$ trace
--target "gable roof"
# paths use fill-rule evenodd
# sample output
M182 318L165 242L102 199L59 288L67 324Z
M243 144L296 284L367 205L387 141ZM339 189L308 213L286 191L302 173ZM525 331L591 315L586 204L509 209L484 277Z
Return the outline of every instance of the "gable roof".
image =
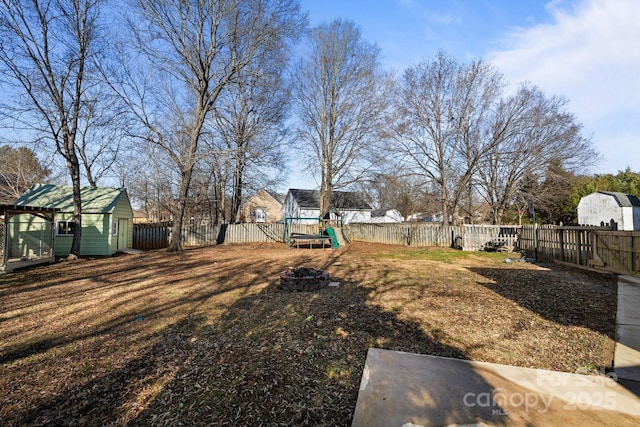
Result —
M265 189L261 189L254 193L250 196L246 197L240 206L246 206L250 202L261 194L263 194L273 199L273 201L283 206L285 196L269 191Z
M279 203L282 205L284 203L286 195L281 194L272 192L267 190L263 190L272 197Z
M597 193L613 196L617 203L621 207L640 207L640 200L636 196L619 192L600 191Z
M364 198L361 193L356 192L336 191L332 191L332 204L334 208L346 210L371 210L371 207ZM289 192L301 208L320 209L320 194L319 190L290 189Z
M73 190L71 186L47 184L35 184L14 202L14 205L22 206L27 205L59 209L60 212L66 213L73 212ZM124 188L95 187L83 187L81 191L82 209L83 213L110 213L114 209L122 195L127 193Z

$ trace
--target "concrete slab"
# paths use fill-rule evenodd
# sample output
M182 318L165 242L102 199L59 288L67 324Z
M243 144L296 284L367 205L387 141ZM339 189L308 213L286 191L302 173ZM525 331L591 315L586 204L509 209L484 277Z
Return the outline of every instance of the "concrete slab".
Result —
M639 357L640 355L640 325L626 324L618 324L616 330L616 334L617 342L625 346L629 347L638 351ZM640 357L638 363L640 366Z
M614 360L614 369L619 378L640 382L640 349L640 326L618 325L617 330L618 339L615 347Z
M468 425L489 425L493 426L524 425L635 426L640 425L640 399L631 391L607 377L572 374L414 354L371 348L368 352L353 420L352 427L394 426L403 427Z
M622 276L618 276L618 295L636 295L640 294L640 278L632 276L626 276L620 275Z
M637 351L628 348L622 345L616 347L615 368L615 373L620 380L629 380L635 382L640 382L640 365L637 365Z
M634 294L630 293L625 295L618 293L618 304L616 320L617 324L626 325L640 325L640 289Z
M126 249L121 249L116 252L118 252L126 254L140 254L144 253L144 251L139 249L129 248L124 248Z
M635 381L640 383L640 278L629 276L618 276L618 294L616 324L616 343L614 357L614 370L620 379Z

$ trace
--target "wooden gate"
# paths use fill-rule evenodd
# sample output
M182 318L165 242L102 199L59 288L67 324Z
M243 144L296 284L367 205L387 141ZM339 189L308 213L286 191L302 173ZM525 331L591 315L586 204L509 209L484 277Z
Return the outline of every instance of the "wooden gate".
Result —
M619 274L640 276L640 232L634 231L594 231L592 247L592 258L589 263L594 267Z

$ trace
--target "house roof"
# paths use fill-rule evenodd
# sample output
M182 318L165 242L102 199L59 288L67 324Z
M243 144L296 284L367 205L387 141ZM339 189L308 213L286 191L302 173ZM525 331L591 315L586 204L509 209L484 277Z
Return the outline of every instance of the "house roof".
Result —
M276 193L266 190L264 191L266 192L278 202L282 205L284 203L286 195Z
M334 208L346 210L371 210L371 207L364 198L361 193L356 192L336 191L332 191L332 204ZM303 208L320 209L320 192L317 190L291 189L289 191L300 207Z
M273 200L281 205L284 204L284 200L285 196L275 193L265 189L261 189L254 193L250 196L246 197L241 206L245 206L255 198L261 194L265 194L272 198Z
M597 193L613 196L616 201L620 207L640 207L640 200L636 196L619 192L600 191Z
M387 215L389 213L395 213L392 211L397 211L394 209L375 209L377 210L372 210L371 215L372 218L377 217L383 217Z
M57 209L64 213L73 212L73 190L71 186L47 184L35 184L14 202L15 205L26 205ZM83 213L109 213L114 209L122 195L126 193L125 188L93 187L83 187L81 191L82 209Z

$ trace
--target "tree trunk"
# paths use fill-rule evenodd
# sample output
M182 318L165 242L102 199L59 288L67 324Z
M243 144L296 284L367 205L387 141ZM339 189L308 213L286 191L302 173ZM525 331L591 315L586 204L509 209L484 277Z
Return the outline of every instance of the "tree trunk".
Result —
M448 200L447 202L446 196L445 198L443 193L443 198L441 206L442 208L442 224L445 226L449 225Z
M321 184L320 205L320 210L321 218L324 218L326 214L330 211L331 207L332 191L333 190L331 182L325 182Z
M242 154L237 156L236 161L236 165L234 173L234 187L231 207L232 211L230 217L234 222L238 222L238 216L240 208L242 202L243 178L243 173L245 165L244 154Z
M66 156L67 164L70 174L72 182L74 209L73 218L74 216L74 232L69 257L69 259L76 259L80 256L82 229L82 204L81 197L80 174L80 168L78 159L72 137L68 136L65 142Z
M181 178L178 209L174 218L171 236L171 240L167 249L168 252L177 252L182 251L181 236L182 238L182 230L186 208L187 198L188 195L193 168L189 168L186 170L182 171Z
M494 225L501 225L502 215L503 217L504 212L504 208L500 207L498 207L494 212Z

